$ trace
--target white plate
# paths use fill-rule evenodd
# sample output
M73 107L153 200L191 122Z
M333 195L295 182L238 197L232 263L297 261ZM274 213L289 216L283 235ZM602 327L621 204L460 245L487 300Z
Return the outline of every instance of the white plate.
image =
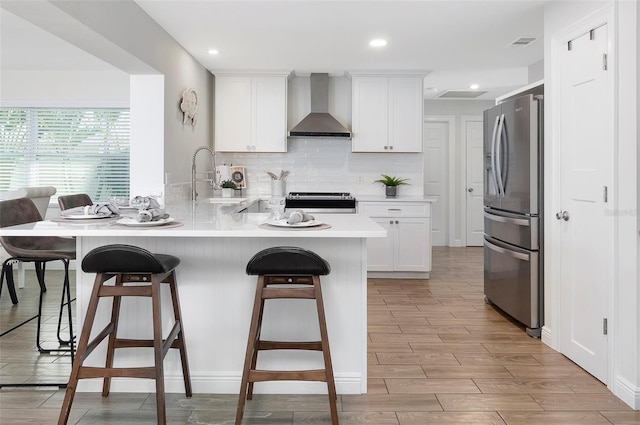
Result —
M145 227L160 226L174 221L174 218L170 218L162 219L156 221L142 222L138 222L135 218L125 217L116 221L117 224L133 227Z
M284 219L275 220L271 220L266 223L273 226L284 227L289 227L293 228L298 227L310 227L322 225L323 223L319 221L315 220L311 220L303 222L292 224L287 223L288 219L284 218Z
M96 219L100 219L116 217L113 215L106 215L86 214L88 215L82 214L74 214L72 215L62 216L62 218L66 219L77 220Z

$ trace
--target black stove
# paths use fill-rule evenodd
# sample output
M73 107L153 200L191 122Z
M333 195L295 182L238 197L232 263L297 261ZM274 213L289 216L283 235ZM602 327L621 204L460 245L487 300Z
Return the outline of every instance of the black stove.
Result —
M356 213L356 199L350 193L342 192L290 192L285 200L285 208L290 210L299 209L311 213Z

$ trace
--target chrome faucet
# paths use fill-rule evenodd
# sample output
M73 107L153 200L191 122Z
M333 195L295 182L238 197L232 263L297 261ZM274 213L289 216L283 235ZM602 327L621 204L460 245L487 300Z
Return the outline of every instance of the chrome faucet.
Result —
M212 160L213 171L211 173L207 172L203 172L206 174L210 174L215 177L215 155L214 151L210 148L206 146L202 146L197 148L193 154L192 159L192 187L191 200L195 201L197 197L196 187L196 183L200 181L205 181L211 183L212 187L215 188L215 182L214 178L209 179L207 178L197 178L196 163L196 157L198 153L203 150L208 151L211 156Z

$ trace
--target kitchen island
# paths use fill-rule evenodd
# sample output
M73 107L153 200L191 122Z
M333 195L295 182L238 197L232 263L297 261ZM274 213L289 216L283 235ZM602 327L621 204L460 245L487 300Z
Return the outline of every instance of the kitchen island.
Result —
M316 215L316 220L329 225L321 228L293 229L263 226L272 215L260 213L238 213L238 204L199 202L167 205L167 211L175 221L169 225L154 227L126 227L108 219L77 222L53 220L0 229L2 235L48 235L76 237L78 259L95 247L113 243L138 245L154 252L175 255L181 259L177 274L193 389L199 393L238 393L257 277L246 275L245 268L249 259L260 250L274 246L297 246L314 251L330 263L331 273L321 278L337 391L343 394L367 393L367 238L386 237L386 231L368 217L358 214L334 214ZM317 318L309 300L273 300L265 306L264 338L319 340ZM133 338L152 334L150 322L136 317L152 317L149 299L123 299L120 336ZM261 354L259 367L267 369L322 368L321 352L285 352ZM268 382L255 385L256 393L326 393L326 384L303 382ZM76 273L77 331L79 335L95 275L81 272L78 261ZM184 392L178 353L168 352L165 362L165 382L167 392ZM150 353L143 348L119 351L115 360L117 366L147 364ZM113 391L153 392L153 380L115 379L112 385ZM172 324L169 297L163 296L163 315L165 336ZM107 322L111 304L107 301L99 306L95 329ZM85 364L99 365L103 363L106 344L102 344ZM79 391L101 391L100 380L82 380ZM182 223L180 227L172 227L175 222Z

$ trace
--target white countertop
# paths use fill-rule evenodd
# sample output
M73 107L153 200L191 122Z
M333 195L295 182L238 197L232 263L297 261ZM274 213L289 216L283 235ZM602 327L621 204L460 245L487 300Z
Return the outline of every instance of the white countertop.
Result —
M437 202L437 198L424 196L399 196L391 198L386 197L381 195L362 195L360 196L356 196L357 201L360 202L418 202L424 203L425 202L433 203Z
M297 238L361 238L386 237L386 230L365 215L357 214L314 214L316 220L331 226L330 228L319 230L311 228L305 229L295 229L272 227L266 229L258 226L272 219L271 213L236 213L234 212L259 200L250 198L238 203L234 198L229 198L230 203L205 201L194 203L187 201L182 203L166 205L166 211L175 221L184 224L179 227L129 227L117 224L115 219L96 219L91 221L49 220L0 229L0 235L15 236L129 236L162 237L197 237L208 238L213 237L268 238L278 237Z

